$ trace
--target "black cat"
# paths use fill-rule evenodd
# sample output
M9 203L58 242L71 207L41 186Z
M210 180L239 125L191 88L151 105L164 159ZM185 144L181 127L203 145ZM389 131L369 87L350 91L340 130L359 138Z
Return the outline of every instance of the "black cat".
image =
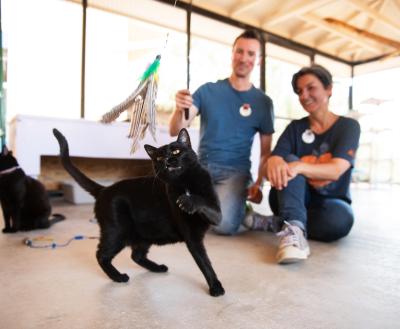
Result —
M17 161L10 151L4 146L0 155L0 199L5 223L5 227L2 233L14 233L18 231L26 231L36 229L43 229L48 228L55 223L65 219L64 215L54 214L50 220L51 207L48 195L43 184L37 180L27 176L19 166Z
M57 129L52 130L60 145L60 156L64 167L75 180L96 199L94 208L95 214L100 226L100 240L97 252L97 260L104 272L113 280L117 282L127 282L130 277L126 274L121 274L111 263L112 259L126 246L130 246L132 250L131 257L133 261L152 272L164 272L168 270L167 266L158 264L146 258L152 244L161 245L184 241L206 279L209 286L209 291L212 296L224 295L224 290L213 269L203 243L204 236L210 225L217 225L221 219L220 205L212 184L210 175L198 162L196 154L192 149L188 132L184 128L180 131L177 141L158 148L148 145L144 146L152 161L156 176L140 177L120 181L108 187L104 187L91 180L76 168L70 161L68 144L64 136Z

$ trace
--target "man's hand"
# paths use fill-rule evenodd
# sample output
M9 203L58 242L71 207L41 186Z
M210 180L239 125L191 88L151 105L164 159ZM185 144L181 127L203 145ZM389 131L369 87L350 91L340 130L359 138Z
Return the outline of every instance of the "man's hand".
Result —
M184 89L178 91L175 96L176 108L179 110L183 111L184 109L188 109L192 106L193 102L193 100L190 91L186 89Z
M169 124L169 132L171 136L177 136L182 128L187 128L191 122L198 112L198 110L193 104L193 99L191 95L189 90L185 89L178 91L175 96L176 108L174 112L172 113Z
M255 183L248 188L248 191L247 200L257 204L261 203L261 202L263 198L263 194L261 188L261 187L259 184Z

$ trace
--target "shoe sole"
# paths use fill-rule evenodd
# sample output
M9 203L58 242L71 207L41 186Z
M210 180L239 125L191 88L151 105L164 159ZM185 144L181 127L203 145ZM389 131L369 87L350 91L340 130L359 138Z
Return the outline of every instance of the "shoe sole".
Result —
M281 250L278 251L277 256L277 262L280 264L287 264L299 262L307 259L310 254L310 249L308 248L304 250L300 250L299 248L295 247L286 247Z

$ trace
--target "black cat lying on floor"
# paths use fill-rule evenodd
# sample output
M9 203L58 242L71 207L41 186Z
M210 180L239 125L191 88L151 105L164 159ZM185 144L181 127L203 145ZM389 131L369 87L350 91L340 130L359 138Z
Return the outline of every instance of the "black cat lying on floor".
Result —
M46 190L42 183L26 175L19 166L17 161L10 151L4 146L0 155L0 199L5 223L5 227L2 233L14 233L18 231L26 231L36 229L43 229L48 228L55 223L65 219L64 215L56 214L50 219L51 209L50 202Z
M126 274L121 274L111 263L112 259L126 246L130 246L132 250L131 257L133 261L152 272L164 272L168 270L167 266L158 264L146 258L152 244L161 245L184 241L206 279L209 286L209 291L212 296L224 295L224 290L213 269L202 240L210 224L217 225L221 219L219 201L213 188L209 173L199 164L196 154L192 149L188 133L184 128L180 131L177 141L158 148L148 145L144 146L152 161L156 176L134 178L120 181L108 187L104 187L91 180L76 168L70 161L68 144L64 136L57 129L52 130L60 145L60 156L64 167L75 180L96 199L94 210L100 226L100 240L97 252L97 259L100 266L111 279L117 282L127 282L130 277Z

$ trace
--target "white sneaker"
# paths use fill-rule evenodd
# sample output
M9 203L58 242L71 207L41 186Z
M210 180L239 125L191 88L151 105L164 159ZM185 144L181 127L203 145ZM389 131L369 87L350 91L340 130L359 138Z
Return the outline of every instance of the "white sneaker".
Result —
M282 231L276 234L281 237L278 250L276 257L279 264L285 264L294 263L303 260L307 259L310 254L310 249L307 241L302 230L298 226L292 225L286 221Z

